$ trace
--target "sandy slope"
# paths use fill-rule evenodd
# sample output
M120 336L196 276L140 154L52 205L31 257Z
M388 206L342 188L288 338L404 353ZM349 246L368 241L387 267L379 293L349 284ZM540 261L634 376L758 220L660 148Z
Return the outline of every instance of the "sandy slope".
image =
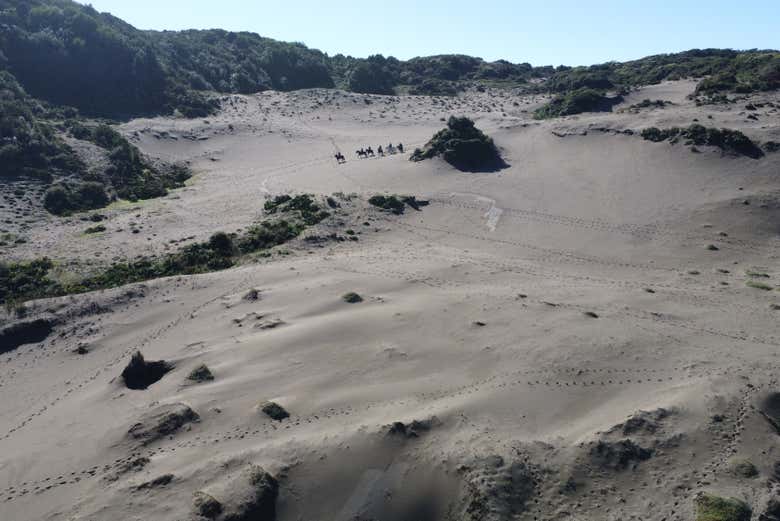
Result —
M248 463L256 463L280 480L276 514L279 520L416 519L692 519L693 496L701 490L744 499L759 513L775 489L778 435L760 413L780 406L765 395L778 390L778 293L746 287L747 270L762 271L773 287L778 277L778 154L757 160L645 141L622 131L692 123L738 128L759 141L780 140L778 109L760 108L758 122L746 119L745 105L695 107L686 97L693 83L679 82L650 87L631 95L622 108L646 98L671 100L677 105L634 113L591 114L544 122L532 121L530 111L541 102L490 92L452 100L368 97L324 91L234 97L219 116L203 121L160 119L131 121L121 129L151 155L190 161L198 174L189 186L162 200L110 209L107 234L84 238L78 220L30 226L30 241L11 250L9 257L41 255L97 261L163 250L170 241L244 227L259 215L266 195L285 192L402 192L430 198L430 207L398 217L384 216L357 205L343 216L361 231L359 242L294 247L292 253L219 273L154 281L134 287L38 303L35 309L62 317L50 339L0 356L0 519L194 520L193 492L206 491L227 505L238 500L232 483ZM494 174L459 174L438 160L415 165L402 156L357 161L353 149L401 141L409 148L425 141L450 113L471 115L495 139L511 167ZM128 436L128 429L157 407L181 402L201 418L147 445ZM149 359L173 361L175 369L145 391L127 390L118 376L136 348ZM292 416L276 423L257 409L267 399L283 405ZM207 364L216 379L196 385L185 378L200 363ZM732 471L734 458L751 460L759 476L743 478ZM339 297L350 290L363 295L363 303L347 304ZM350 159L340 166L331 157L339 149ZM407 424L407 431L390 433L393 421ZM252 287L259 290L259 300L242 298ZM137 487L169 473L171 480Z

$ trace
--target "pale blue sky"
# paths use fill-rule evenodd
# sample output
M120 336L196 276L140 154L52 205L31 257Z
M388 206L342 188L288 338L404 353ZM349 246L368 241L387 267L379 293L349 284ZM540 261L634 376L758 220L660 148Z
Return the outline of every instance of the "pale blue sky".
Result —
M578 65L639 58L651 54L709 47L744 49L753 48L780 48L780 0L609 0L601 1L555 0L376 0L372 1L314 0L90 0L98 11L107 11L142 29L218 28L250 31L285 41L299 41L332 55L340 52L362 57L377 53L407 59L415 56L448 53L469 54L491 60L500 58L537 65Z

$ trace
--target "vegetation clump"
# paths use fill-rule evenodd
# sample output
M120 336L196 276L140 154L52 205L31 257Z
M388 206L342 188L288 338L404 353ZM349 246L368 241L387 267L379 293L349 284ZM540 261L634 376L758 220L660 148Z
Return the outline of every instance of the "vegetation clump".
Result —
M67 215L76 211L82 211L101 208L108 204L109 198L106 192L103 184L96 182L80 182L72 184L68 183L54 185L47 189L44 195L43 204L45 209L51 213L57 215Z
M537 119L545 119L588 112L595 112L610 111L614 105L622 101L622 96L608 97L600 91L587 87L583 87L557 96L550 102L535 111L534 116Z
M285 212L294 214L302 220L305 224L310 225L317 224L326 218L330 216L330 213L322 209L310 194L301 194L296 196L284 195L280 195L266 201L264 205L264 209L267 214L273 214Z
M404 202L395 195L391 195L387 196L383 195L373 195L368 201L371 205L393 213L399 215L403 213L405 208Z
M271 213L280 215L252 226L241 234L215 233L206 241L185 246L177 251L154 257L141 257L130 261L114 263L104 269L76 281L62 282L52 275L54 264L48 257L19 263L0 263L0 303L13 304L36 298L43 298L110 288L162 277L210 272L231 267L243 256L266 250L285 243L299 236L307 227L320 222L330 214L321 210L311 195L293 197L282 196L271 201Z
M723 128L719 129L696 124L684 128L674 127L666 129L660 129L656 127L644 128L641 133L643 139L655 142L669 141L675 143L682 139L686 140L687 144L714 146L725 152L757 159L764 155L763 151L749 138L740 131Z
M463 171L493 171L506 166L493 140L476 127L473 121L466 117L459 117L451 116L447 122L447 127L436 133L423 149L416 149L409 159L416 162L439 156L456 168Z
M426 200L418 200L415 196L403 195L383 195L379 194L371 197L368 201L371 205L384 210L389 211L397 215L403 214L405 210L405 206L409 206L415 210L420 211L422 207L427 206L430 202Z
M345 302L352 304L363 302L363 298L358 294L354 292L348 292L342 296L342 300Z
M132 356L130 361L121 374L126 387L133 390L144 390L161 379L166 374L173 369L173 365L163 360L157 361L146 361L140 351L136 351Z
M277 421L281 421L289 417L289 413L280 405L272 401L268 401L261 405L261 411L272 419Z
M192 381L199 382L203 382L215 380L213 374L209 368L205 364L201 364L190 372L187 378Z
M745 459L734 459L729 462L729 470L737 476L745 478L752 478L758 476L759 472L753 463Z
M752 512L749 506L745 503L737 499L729 498L725 498L705 493L701 493L696 497L694 502L696 507L696 521L750 521Z

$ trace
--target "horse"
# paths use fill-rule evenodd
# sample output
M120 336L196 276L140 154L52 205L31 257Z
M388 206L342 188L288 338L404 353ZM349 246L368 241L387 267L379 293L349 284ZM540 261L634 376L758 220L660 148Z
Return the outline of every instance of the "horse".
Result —
M397 147L398 151L401 153L405 152L404 151L403 148L403 144L401 143L399 143Z
M339 152L334 156L338 163L342 163L346 162L346 160L344 156Z
M361 149L356 151L358 158L366 158L368 157L366 152L365 150L361 148Z
M369 146L366 150L367 155L373 157L375 156L373 149Z
M386 150L387 153L390 154L395 154L396 150L392 144L393 143L389 144Z
M377 154L380 156L384 156L384 152L383 151L382 146L379 146L377 150Z

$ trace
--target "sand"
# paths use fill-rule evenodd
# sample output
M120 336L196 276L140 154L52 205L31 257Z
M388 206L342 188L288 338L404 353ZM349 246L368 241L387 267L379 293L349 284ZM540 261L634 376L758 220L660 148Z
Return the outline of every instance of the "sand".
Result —
M355 202L341 216L361 240L315 246L300 240L268 258L217 273L162 279L102 292L35 302L29 314L55 321L48 339L0 355L0 520L173 520L214 518L301 520L522 519L691 520L697 492L744 499L758 515L776 492L780 441L772 421L780 336L777 305L780 152L757 159L725 156L717 149L643 141L636 133L644 127L701 124L738 129L757 141L780 140L780 112L766 105L750 120L744 104L695 106L687 97L695 83L683 81L642 88L611 113L587 114L540 122L531 113L545 100L498 91L443 98L365 96L321 90L230 97L221 113L207 120L160 118L129 121L119 129L150 156L189 162L197 175L185 187L160 200L117 204L106 210L108 232L85 237L80 220L41 217L19 229L29 240L3 253L10 260L42 255L96 265L144 253L159 253L222 231L237 231L261 216L264 198L281 193L406 193L430 200L430 206L394 217ZM428 139L450 114L468 115L496 141L510 167L495 173L461 173L439 160L410 163L407 153ZM145 390L127 390L120 375L135 351L174 368ZM407 154L358 161L355 149L403 142ZM645 98L673 101L667 108L619 112ZM748 271L764 273L770 291L748 287ZM733 470L738 460L752 461L759 473L751 478ZM270 400L290 415L278 421L261 411ZM187 376L204 363L214 380L194 381ZM749 101L780 103L777 93L752 96ZM344 302L347 292L358 292L363 302ZM348 158L342 166L332 156L339 150Z

